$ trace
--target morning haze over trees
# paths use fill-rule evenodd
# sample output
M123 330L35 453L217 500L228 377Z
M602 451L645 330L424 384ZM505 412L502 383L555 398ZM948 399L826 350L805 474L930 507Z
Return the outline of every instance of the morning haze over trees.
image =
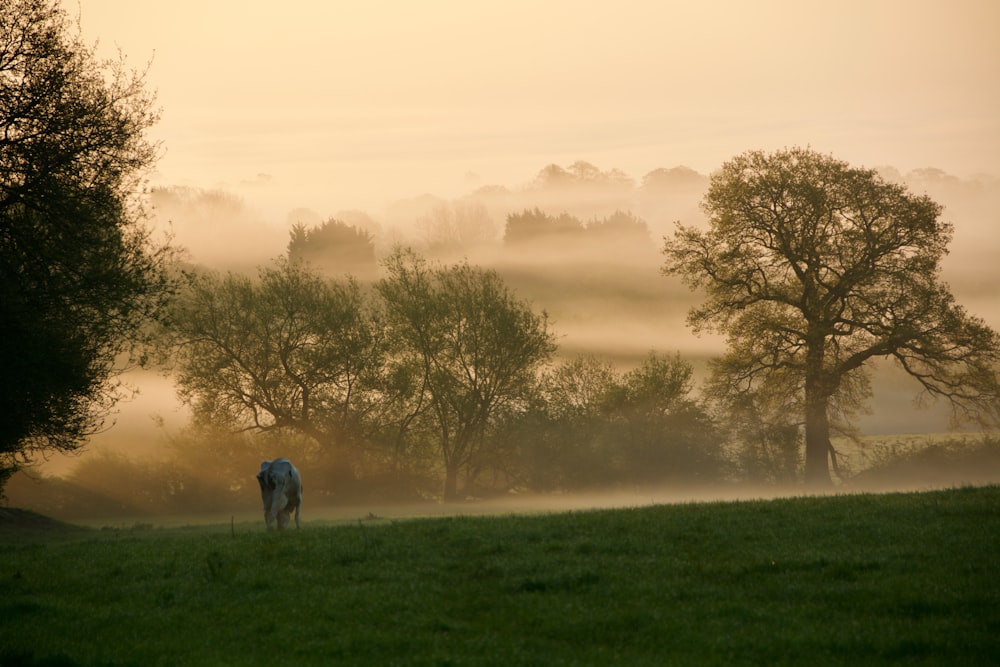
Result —
M234 263L203 255L182 264L169 247L152 243L137 193L157 150L143 136L156 118L141 78L118 63L105 73L49 2L24 0L0 11L4 40L0 48L2 148L2 316L5 382L0 482L38 453L78 447L98 428L121 393L116 373L141 358L155 333L157 358L192 414L183 430L165 429L164 458L144 464L118 453L89 458L63 479L46 480L56 514L73 504L94 511L136 512L245 505L259 460L288 455L301 468L310 497L334 502L480 497L492 494L765 482L831 483L830 463L841 480L853 471L833 447L836 436L857 436L856 418L870 400L874 360L895 359L925 397L950 403L955 418L997 424L998 334L958 305L939 273L953 231L935 201L871 170L857 168L811 149L743 153L709 178L684 167L654 169L639 180L583 161L545 167L520 190L490 185L454 202L428 196L396 203L378 223L364 212L345 210L328 217L294 208L284 229L256 224L239 199L224 192L157 187L147 197L156 214L221 252L240 235L253 236L264 254L262 261ZM683 332L666 329L667 315L689 307L692 329L724 335L726 350L719 358L681 354ZM84 493L83 485L108 489L126 478L111 505ZM620 334L638 329L641 349L624 349ZM53 85L74 105L56 104ZM658 239L678 219L673 238Z

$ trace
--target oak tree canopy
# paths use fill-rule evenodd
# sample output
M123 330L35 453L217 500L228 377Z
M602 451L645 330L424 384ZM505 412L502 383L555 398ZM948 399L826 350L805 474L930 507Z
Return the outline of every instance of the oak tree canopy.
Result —
M949 401L954 420L996 424L998 418L1000 337L981 320L965 312L941 279L940 264L952 235L952 225L941 220L942 207L925 195L915 195L900 185L883 180L874 170L855 167L808 149L796 148L770 153L751 151L731 159L713 176L702 204L710 222L707 231L681 225L665 244L664 274L679 275L690 287L704 290L706 301L688 314L693 329L718 331L727 337L727 353L712 364L711 392L734 408L751 406L757 415L804 426L806 483L829 484L829 463L837 461L830 441L831 427L848 424L854 411L869 397L870 362L878 358L893 358L919 385L922 396Z

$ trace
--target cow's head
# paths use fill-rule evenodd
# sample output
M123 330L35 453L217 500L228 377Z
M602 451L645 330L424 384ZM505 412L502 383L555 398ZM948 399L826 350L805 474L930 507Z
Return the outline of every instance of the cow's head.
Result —
M262 491L267 490L275 490L275 481L271 473L270 468L271 461L262 461L260 471L256 476L260 485Z

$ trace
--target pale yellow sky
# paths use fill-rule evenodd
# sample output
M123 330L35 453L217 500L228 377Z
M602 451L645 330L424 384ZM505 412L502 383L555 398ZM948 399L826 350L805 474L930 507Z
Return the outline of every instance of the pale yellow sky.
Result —
M100 39L103 51L119 46L134 66L153 58L148 80L164 110L156 135L166 143L159 178L165 183L260 189L280 207L309 206L325 214L338 209L363 207L428 191L454 196L477 184L521 185L547 163L567 164L580 158L639 178L651 169L683 164L707 173L740 151L806 144L862 166L894 165L903 171L931 165L964 177L983 171L1000 176L1000 2L989 0L909 0L638 2L452 1L359 1L79 0L85 39Z

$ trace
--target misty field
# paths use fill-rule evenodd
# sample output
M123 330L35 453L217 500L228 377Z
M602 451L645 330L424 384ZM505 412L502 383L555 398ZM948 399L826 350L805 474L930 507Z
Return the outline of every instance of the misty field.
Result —
M60 665L449 664L733 665L790 664L994 664L1000 653L1000 573L997 568L997 539L1000 534L1000 486L917 493L670 505L548 514L392 520L372 516L342 523L306 522L301 531L265 533L262 522L165 529L24 531L7 528L0 536L4 567L0 613L0 663Z

